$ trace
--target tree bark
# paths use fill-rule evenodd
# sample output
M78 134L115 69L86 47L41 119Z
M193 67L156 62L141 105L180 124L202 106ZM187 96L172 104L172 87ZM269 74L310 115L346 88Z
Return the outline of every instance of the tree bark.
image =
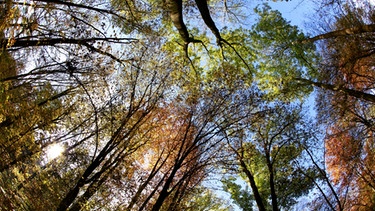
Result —
M102 156L98 156L93 163L91 163L82 176L71 190L68 192L60 203L57 209L57 211L64 211L68 209L69 207L77 197L80 189L86 184L87 180L89 177L100 164L102 161L103 160L99 158ZM100 172L97 174L101 174L104 172Z
M167 8L168 8L170 17L172 22L179 32L179 33L183 40L187 43L189 42L190 38L188 31L183 19L182 10L182 0L166 0Z
M174 167L171 173L167 179L155 203L152 208L152 211L159 211L161 208L163 204L166 199L166 198L172 193L168 190L172 183L176 173L177 173L177 171L180 167L180 165L179 164L175 164L178 165Z
M279 211L277 199L277 195L276 193L274 173L273 165L271 161L269 152L266 152L266 160L269 173L269 180L271 195L271 199L273 211Z
M201 16L205 23L210 29L217 39L218 42L222 41L222 39L220 33L213 20L210 14L210 12L208 8L207 0L195 0L197 6L200 12Z
M247 167L245 163L242 159L243 158L239 158L240 164L240 165L242 168L248 179L249 179L250 185L252 189L256 203L258 207L259 211L266 211L263 201L258 189L257 185L256 185L254 177Z
M106 181L109 176L109 173L108 173L100 179L101 180L97 179L91 183L83 195L73 204L69 210L70 211L77 211L81 210L82 206L96 193L102 184Z

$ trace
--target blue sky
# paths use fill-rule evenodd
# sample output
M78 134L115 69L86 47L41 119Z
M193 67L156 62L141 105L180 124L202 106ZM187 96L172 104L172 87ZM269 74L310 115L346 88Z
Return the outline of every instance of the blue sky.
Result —
M284 18L285 18L289 21L291 21L292 25L296 25L302 28L304 27L304 22L312 15L313 15L315 7L313 1L311 0L292 0L287 2L285 1L276 1L278 2L269 1L268 3L272 8L277 10L281 12L282 13Z

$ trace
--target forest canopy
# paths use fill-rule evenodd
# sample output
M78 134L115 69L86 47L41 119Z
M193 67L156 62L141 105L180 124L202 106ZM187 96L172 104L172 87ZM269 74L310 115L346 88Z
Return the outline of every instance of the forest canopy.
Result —
M306 27L295 26L267 1L213 0L88 0L40 0L28 1L6 0L0 3L0 210L134 210L167 211L292 210L375 210L375 106L375 42L375 4L369 0L320 0L311 5L312 18L305 17Z

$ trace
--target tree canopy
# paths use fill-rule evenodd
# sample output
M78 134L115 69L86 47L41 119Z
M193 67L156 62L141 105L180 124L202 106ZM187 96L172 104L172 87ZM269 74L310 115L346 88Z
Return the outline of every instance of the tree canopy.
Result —
M374 78L375 63L374 44L375 27L374 5L369 1L360 2L353 0L317 1L316 8L319 20L306 20L308 27L294 26L264 0L257 5L248 1L228 0L143 0L91 0L87 1L43 0L27 1L0 0L0 196L0 207L4 210L177 210L298 210L301 206L313 210L371 210L375 209Z

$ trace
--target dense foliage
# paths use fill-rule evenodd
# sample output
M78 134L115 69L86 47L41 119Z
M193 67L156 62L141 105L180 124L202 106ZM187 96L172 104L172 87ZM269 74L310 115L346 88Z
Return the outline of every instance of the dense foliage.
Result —
M375 80L375 24L374 5L366 1L343 0L319 1L316 8L321 19L309 21L309 34L284 19L279 11L274 10L267 4L260 4L249 12L250 2L233 0L111 0L67 1L63 0L5 1L0 4L0 210L203 210L287 210L305 208L313 210L375 210L375 144L374 140L375 104L374 88Z

